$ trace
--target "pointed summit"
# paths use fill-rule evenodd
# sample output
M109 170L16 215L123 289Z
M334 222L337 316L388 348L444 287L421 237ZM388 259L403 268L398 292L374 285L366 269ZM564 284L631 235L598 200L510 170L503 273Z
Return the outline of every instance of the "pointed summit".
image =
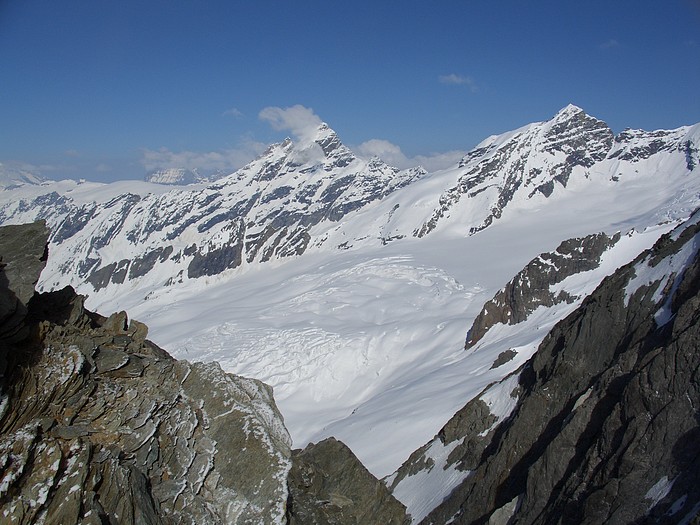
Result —
M557 112L553 120L559 120L563 118L571 118L569 117L582 113L586 114L583 109L573 104L569 103L569 104Z
M574 157L568 160L574 165L579 164L589 167L594 162L602 160L610 149L613 142L613 135L612 131L605 122L589 115L576 105L569 104L558 112L552 119L544 124L543 128L544 132L543 137L546 151L558 150ZM588 160L582 161L584 156Z
M332 166L337 167L344 167L348 165L357 158L352 151L342 143L336 132L323 121L312 131L308 131L303 138L299 137L299 142L294 145L294 149L298 152L307 152L320 148L319 155L321 154L331 163L328 167ZM318 159L320 160L326 163L323 159Z
M340 148L347 149L342 143L334 130L329 127L326 123L322 123L317 129L316 135L313 141L320 146L327 157L331 156L334 152Z

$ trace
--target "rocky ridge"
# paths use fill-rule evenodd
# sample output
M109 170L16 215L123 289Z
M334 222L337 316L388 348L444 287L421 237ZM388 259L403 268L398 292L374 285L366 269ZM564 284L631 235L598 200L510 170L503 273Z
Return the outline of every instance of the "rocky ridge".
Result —
M555 193L563 191L573 179L594 180L605 176L612 182L619 182L623 172L622 163L638 166L637 171L647 161L662 154L674 154L684 158L685 169L692 171L698 163L698 141L688 136L688 128L647 132L640 130L627 130L616 136L604 122L588 115L580 108L569 104L547 122L532 124L512 132L490 138L483 142L461 160L459 177L453 185L442 193L432 215L413 234L419 237L428 234L445 221L460 207L470 206L475 210L466 233L473 234L482 230L501 217L506 209L515 205L550 197Z
M572 314L555 326L527 364L465 405L428 444L418 451L386 482L398 499L406 503L416 522L428 524L461 523L696 523L700 512L697 441L700 395L696 377L700 366L699 330L700 294L700 213L608 278ZM430 481L441 484L441 491L432 497L416 496L415 487Z
M0 514L7 523L283 523L287 497L286 478L291 465L290 439L274 403L271 390L260 382L224 373L217 365L176 361L145 338L148 329L122 312L105 318L84 310L83 299L69 288L31 297L22 320L24 337L3 338L0 358L2 365L0 415ZM44 263L36 253L44 254L45 236L27 266L27 255L14 250L36 230L48 233L41 224L0 230L0 249L5 264L3 296L13 296L17 265L23 275L33 274L35 280Z
M573 170L585 170L604 160L614 142L613 133L605 123L588 115L576 106L569 105L556 114L552 120L538 125L531 125L504 137L495 137L481 144L462 159L459 166L463 171L454 186L444 191L440 198L440 206L434 210L432 215L414 234L419 237L426 235L436 228L438 222L450 215L449 210L460 203L473 199L481 204L480 209L468 231L472 234L484 229L501 216L506 207L516 198L531 198L538 193L546 197L552 195L556 184L566 187Z
M530 262L488 302L484 306L475 319L467 335L466 348L471 348L481 339L490 328L499 323L512 325L525 321L530 314L540 307L551 307L562 302L571 303L583 297L577 297L565 289L553 289L558 285L573 275L593 270L599 267L602 255L619 241L621 235L608 236L602 232L582 238L569 239L562 242L555 251L541 254Z

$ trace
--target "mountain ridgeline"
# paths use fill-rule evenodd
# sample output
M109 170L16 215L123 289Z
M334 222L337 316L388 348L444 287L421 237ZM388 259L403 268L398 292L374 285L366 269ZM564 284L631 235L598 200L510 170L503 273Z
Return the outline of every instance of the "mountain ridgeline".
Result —
M269 261L299 256L308 251L345 249L427 235L444 227L469 235L485 229L510 209L530 208L566 192L567 186L602 184L611 186L641 177L657 177L661 187L672 177L675 191L685 173L693 173L700 162L700 130L697 126L668 131L626 131L615 137L606 124L569 105L550 120L487 139L469 153L452 169L429 174L421 168L398 171L377 158L363 159L354 154L325 123L319 126L313 138L297 144L289 140L273 145L258 158L235 173L208 184L156 191L133 184L135 191L123 191L126 186L100 187L92 194L79 185L66 190L47 183L0 203L0 223L17 223L46 220L52 231L50 243L58 248L44 275L47 287L69 284L92 296L106 288L143 280L167 286Z

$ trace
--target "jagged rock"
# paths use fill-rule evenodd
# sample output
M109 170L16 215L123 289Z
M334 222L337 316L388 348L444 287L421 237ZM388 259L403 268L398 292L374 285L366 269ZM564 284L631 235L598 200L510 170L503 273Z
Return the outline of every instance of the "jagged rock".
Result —
M4 276L1 283L7 289L12 290L17 298L25 305L34 294L35 286L46 263L48 252L47 244L49 232L45 222L41 221L30 225L10 225L0 228L0 262Z
M32 297L24 321L27 336L0 346L0 463L0 514L7 523L125 523L129 524L206 523L283 523L287 499L286 478L291 465L290 439L268 387L259 382L224 373L216 363L206 364L177 361L145 339L147 329L142 323L129 322L124 311L105 318L83 310L83 300L69 288Z
M498 428L498 424L508 416L521 392L517 384L517 373L507 377L501 382L490 385L481 394L470 401L453 416L430 442L415 451L396 472L384 480L391 491L401 502L405 504L415 523L419 522L436 507L449 497L452 491L480 465L484 452Z
M292 467L289 477L290 501L288 512L289 523L303 525L328 525L332 524L353 525L376 524L397 525L410 523L405 514L405 509L389 492L386 487L366 469L345 444L330 437L316 444L310 444L303 450L293 451Z
M463 446L480 427L450 424L460 431L448 438L449 425L442 431L444 443L455 442L463 451L447 463L472 470L422 522L426 524L463 523L697 523L700 510L700 457L697 446L700 431L700 389L696 378L700 368L700 219L697 215L685 225L659 241L655 247L606 279L584 304L551 331L533 358L517 373L517 400L509 414L492 432L487 446L477 453ZM479 413L478 401L465 407L466 415Z
M619 241L620 233L610 237L601 232L582 238L570 239L562 242L555 251L541 254L530 262L485 305L475 319L467 335L466 348L474 346L490 328L499 323L513 325L523 321L540 306L548 307L564 302L573 302L576 298L563 289L556 293L550 288L575 274L585 272L597 268L604 253Z

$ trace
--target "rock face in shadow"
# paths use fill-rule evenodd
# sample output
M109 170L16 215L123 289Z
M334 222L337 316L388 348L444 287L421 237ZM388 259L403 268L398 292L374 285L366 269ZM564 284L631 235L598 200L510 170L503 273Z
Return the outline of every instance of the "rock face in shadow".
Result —
M26 305L34 294L34 290L40 274L45 265L47 253L47 241L49 233L46 224L42 221L30 225L20 226L13 225L0 228L0 341L16 339L27 334L19 335L24 330L23 321L27 313Z
M452 419L438 437L444 446L452 442L448 465L459 466L464 478L421 523L499 523L662 523L697 522L700 505L700 381L700 257L700 218L696 215L630 264L613 274L573 313L553 328L532 359L511 380L517 388L501 388L516 400L505 418L492 428L482 404L483 394ZM477 439L478 435L489 439L486 444ZM407 464L402 476L411 476Z
M84 310L83 299L70 288L31 297L26 283L35 282L43 265L22 263L26 254L43 254L48 233L43 224L0 229L4 271L0 271L4 307L12 296L25 312L12 336L0 340L0 514L4 523L93 524L226 523L284 523L288 491L286 481L291 464L290 438L273 401L271 389L260 382L224 373L216 363L206 364L177 361L146 339L147 328L120 312L106 318ZM16 280L10 270L19 266L24 276L16 293L9 290ZM16 316L3 315L3 329L8 319L16 321ZM21 243L25 240L32 248L26 252Z
M293 455L293 465L289 475L290 503L288 508L290 524L307 525L354 524L358 525L373 524L398 525L410 523L405 514L405 507L392 496L387 488L368 471L346 445L332 437L315 444L310 444L303 450L294 450Z

